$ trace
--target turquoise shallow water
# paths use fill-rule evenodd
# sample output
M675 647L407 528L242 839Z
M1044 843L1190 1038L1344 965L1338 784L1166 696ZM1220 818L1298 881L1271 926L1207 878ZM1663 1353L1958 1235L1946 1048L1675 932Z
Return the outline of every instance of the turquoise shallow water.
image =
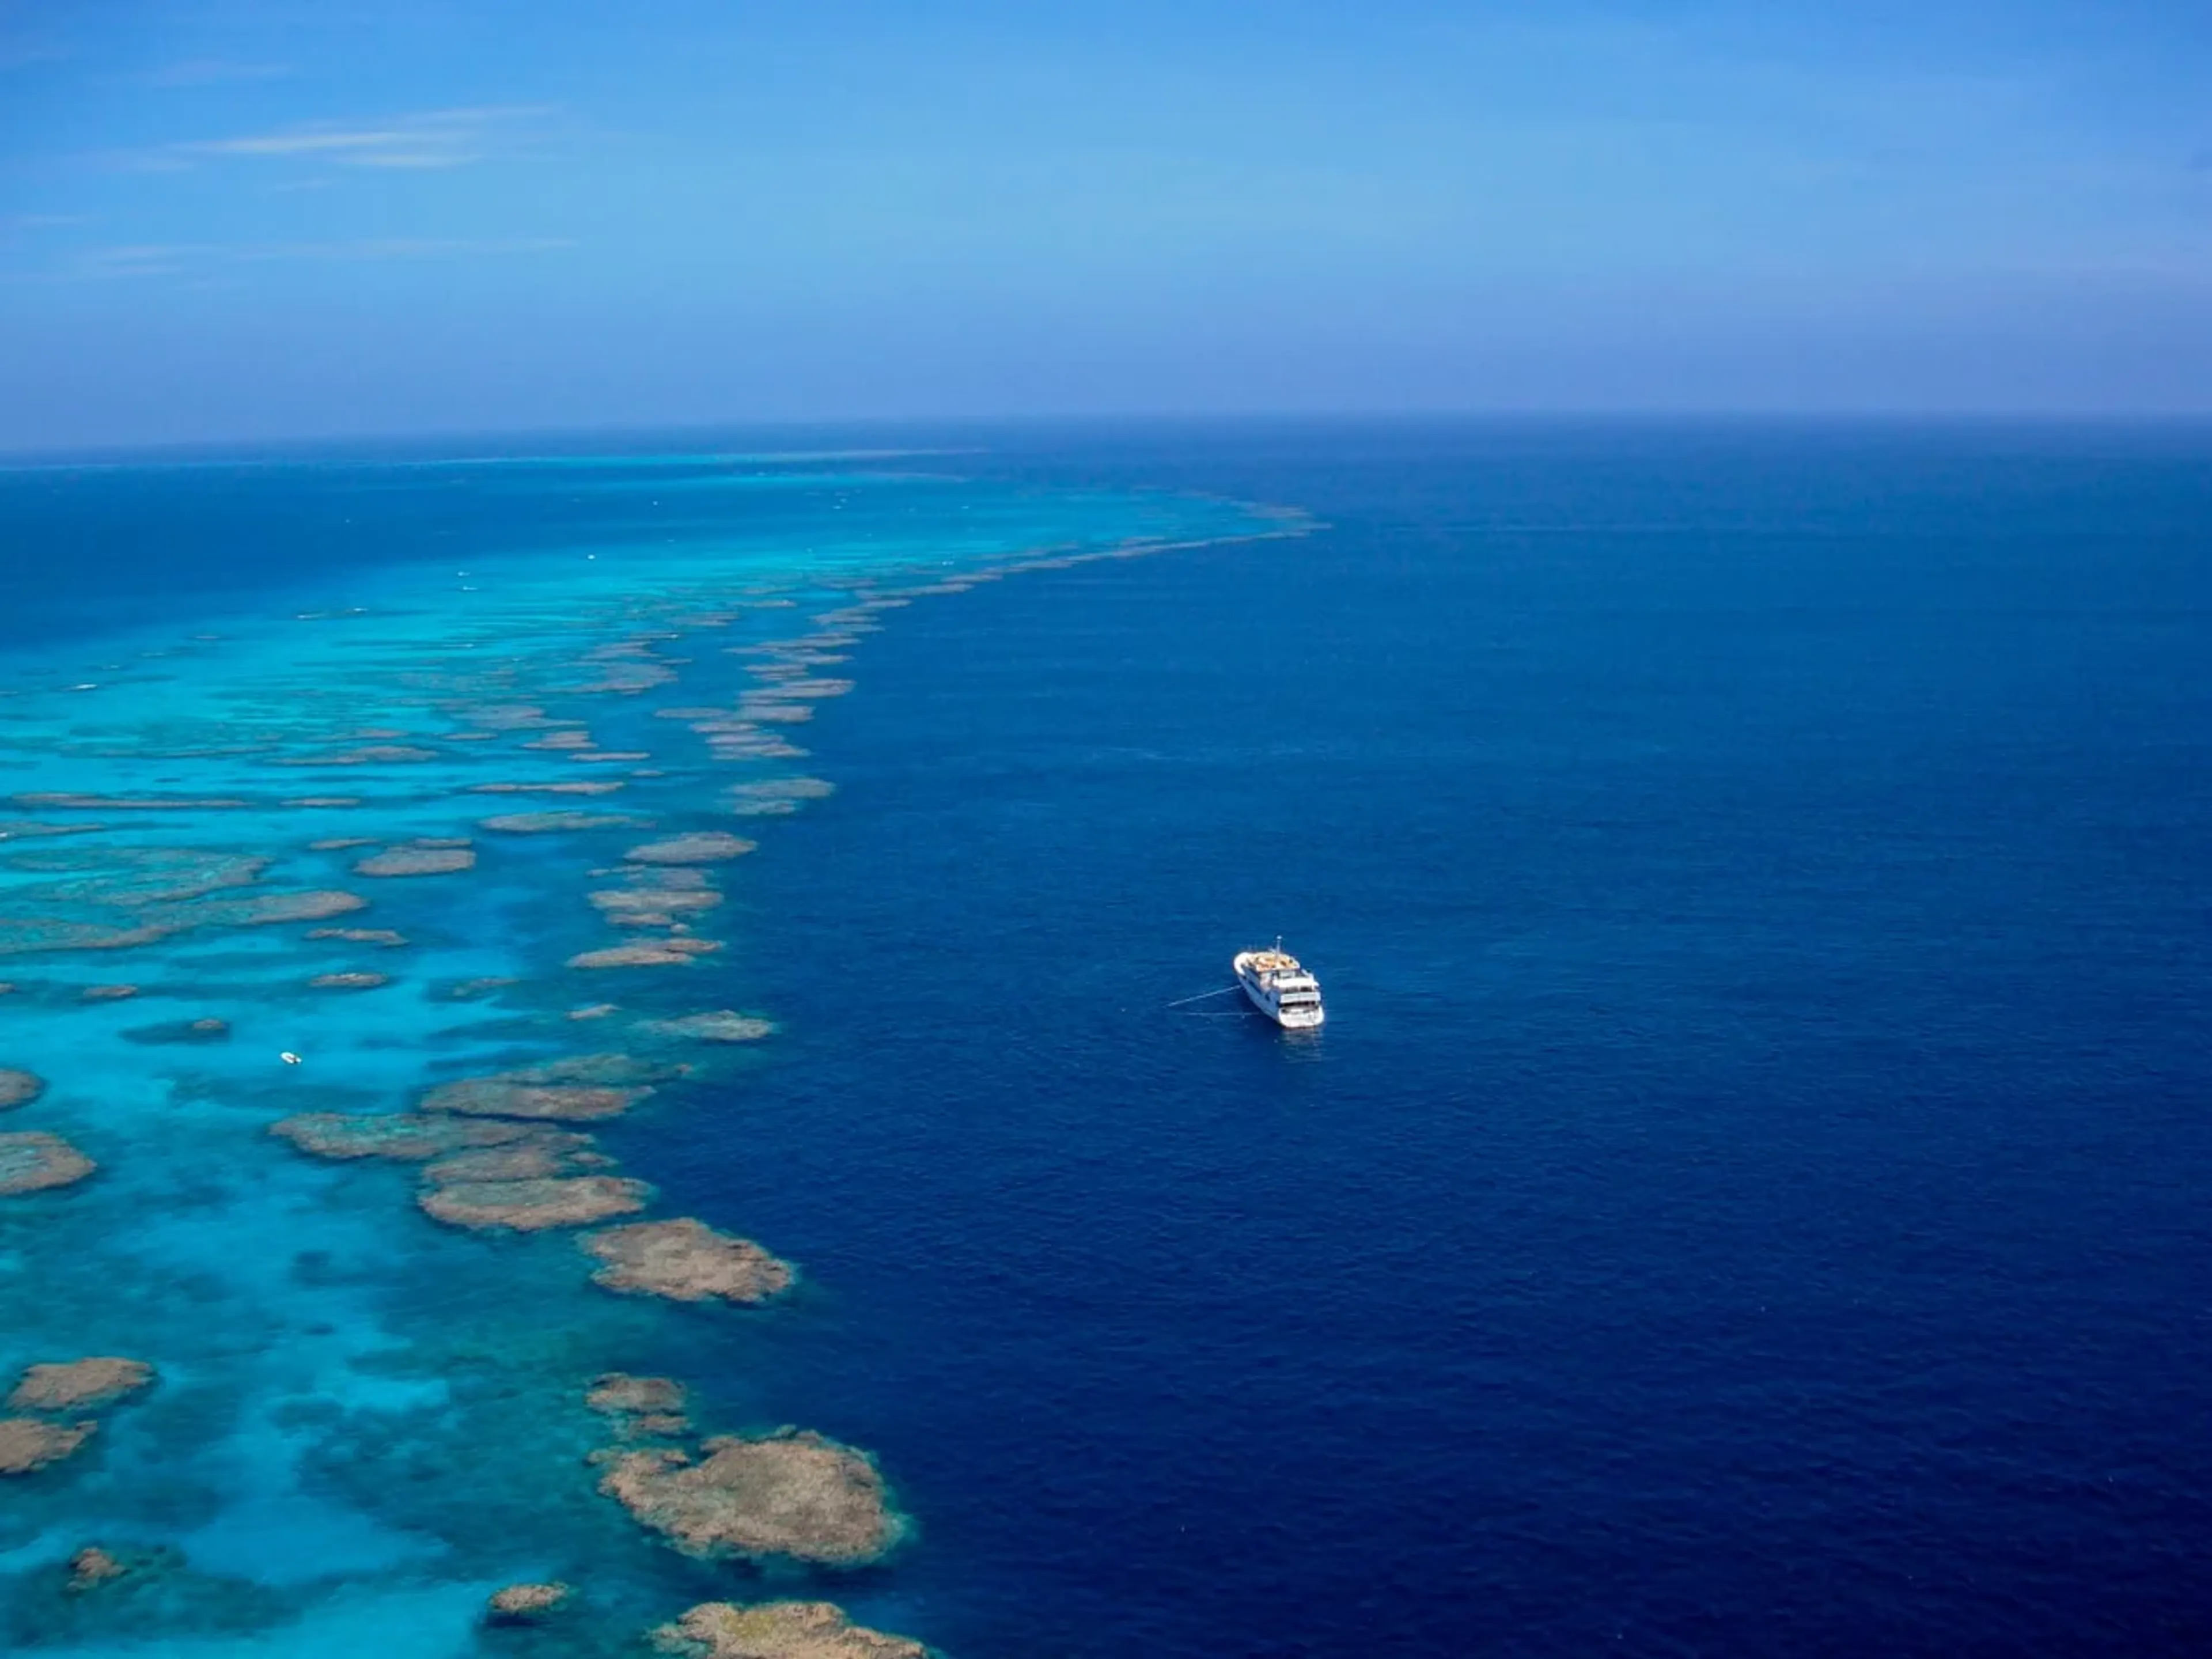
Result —
M583 1593L532 1651L611 1652L696 1600L767 1593L749 1570L682 1558L595 1492L586 1455L611 1437L580 1397L599 1372L669 1370L691 1386L702 1425L736 1431L806 1422L805 1401L757 1394L739 1365L747 1322L806 1323L812 1280L781 1308L712 1312L596 1290L570 1232L459 1231L416 1212L412 1168L311 1159L265 1131L289 1114L401 1110L434 1083L584 1053L626 1052L690 1068L619 1126L622 1135L684 1139L700 1114L726 1113L775 1045L722 1049L653 1033L652 1018L755 1004L742 858L687 877L709 904L672 927L618 929L584 899L622 884L627 849L685 831L773 836L821 790L803 785L808 716L849 688L861 641L915 592L949 592L1017 567L1291 529L1291 520L1199 495L1019 487L822 462L620 455L550 460L22 470L0 475L10 595L0 685L0 1058L47 1081L0 1129L60 1134L100 1166L77 1185L0 1199L0 1368L110 1352L151 1361L160 1380L145 1395L106 1411L84 1450L0 1488L0 1642L52 1654L456 1654L509 1650L518 1632L483 1627L484 1596L503 1583L559 1577ZM430 875L367 876L363 859L419 839L466 844L472 866ZM647 937L708 947L647 967L566 968L570 958ZM95 1542L138 1565L95 1594L68 1591L63 1563ZM836 1584L861 1612L902 1614L896 1561ZM548 811L587 814L584 828L501 831L485 820ZM814 1594L817 1579L788 1567L765 1582ZM380 975L367 988L312 986L325 975Z

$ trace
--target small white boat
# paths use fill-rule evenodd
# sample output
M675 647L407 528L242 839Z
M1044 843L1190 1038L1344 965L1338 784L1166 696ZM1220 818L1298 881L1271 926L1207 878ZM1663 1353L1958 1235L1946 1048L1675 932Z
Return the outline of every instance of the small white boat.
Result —
M1298 1030L1316 1028L1323 1024L1324 1014L1318 981L1294 957L1283 951L1279 937L1272 949L1238 952L1231 963L1238 983L1254 1006L1284 1029Z

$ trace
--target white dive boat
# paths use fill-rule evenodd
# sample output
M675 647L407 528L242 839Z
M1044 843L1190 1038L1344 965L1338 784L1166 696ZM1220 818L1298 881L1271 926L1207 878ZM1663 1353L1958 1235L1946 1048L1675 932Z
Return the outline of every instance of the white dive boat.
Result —
M1324 1015L1318 981L1291 956L1282 950L1279 937L1272 949L1241 951L1235 956L1232 965L1237 981L1255 1006L1285 1029L1311 1029L1322 1025Z

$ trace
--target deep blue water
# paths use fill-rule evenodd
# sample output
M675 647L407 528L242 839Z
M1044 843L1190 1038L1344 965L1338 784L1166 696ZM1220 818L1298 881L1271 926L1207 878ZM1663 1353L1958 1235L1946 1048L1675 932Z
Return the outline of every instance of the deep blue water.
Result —
M743 937L712 969L730 1005L772 1010L783 1034L708 1110L603 1136L666 1203L761 1237L806 1267L805 1301L743 1332L689 1320L665 1347L769 1416L818 1423L879 1455L921 1535L839 1598L962 1659L1014 1656L2199 1652L2212 1644L2212 434L2166 429L1321 427L991 434L960 472L1027 491L1159 485L1310 509L1321 532L1028 573L896 611L805 732L835 796L769 831L727 883ZM1324 978L1329 1027L1297 1039L1191 997L1225 984L1229 953L1280 933ZM192 544L195 605L302 580L258 531ZM410 495L352 562L416 559L441 509ZM49 570L40 615L91 630L115 619ZM501 542L489 485L472 493L472 548ZM563 540L554 514L517 543Z
M1313 507L1329 533L1001 583L902 619L817 735L845 787L757 870L775 994L804 1033L774 1106L853 1210L823 1216L800 1182L757 1195L866 1314L846 1348L793 1352L806 1396L842 1392L927 1461L913 1470L965 1651L1177 1654L2183 1651L2212 1639L2212 1270L2204 1199L2212 1170L2212 447L2102 434L1365 432L1283 436L1184 462L1213 487ZM1281 932L1325 975L1332 1024L1311 1043L1164 1006L1220 982L1228 949Z

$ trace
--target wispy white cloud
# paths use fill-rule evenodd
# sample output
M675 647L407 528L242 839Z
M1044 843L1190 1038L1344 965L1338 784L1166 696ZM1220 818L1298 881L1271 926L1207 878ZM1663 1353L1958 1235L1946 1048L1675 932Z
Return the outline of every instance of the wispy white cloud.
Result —
M383 238L343 240L237 244L163 243L113 245L83 250L58 273L68 279L88 281L181 276L199 277L250 266L301 262L335 264L542 254L568 250L575 245L566 239Z
M208 58L180 61L153 69L137 77L146 84L170 88L188 88L266 81L285 77L294 72L289 64Z
M558 112L552 106L511 104L422 112L355 123L320 121L221 138L178 142L131 153L121 159L125 164L142 170L178 172L211 163L284 161L384 169L434 169L465 166L527 143L545 119Z

